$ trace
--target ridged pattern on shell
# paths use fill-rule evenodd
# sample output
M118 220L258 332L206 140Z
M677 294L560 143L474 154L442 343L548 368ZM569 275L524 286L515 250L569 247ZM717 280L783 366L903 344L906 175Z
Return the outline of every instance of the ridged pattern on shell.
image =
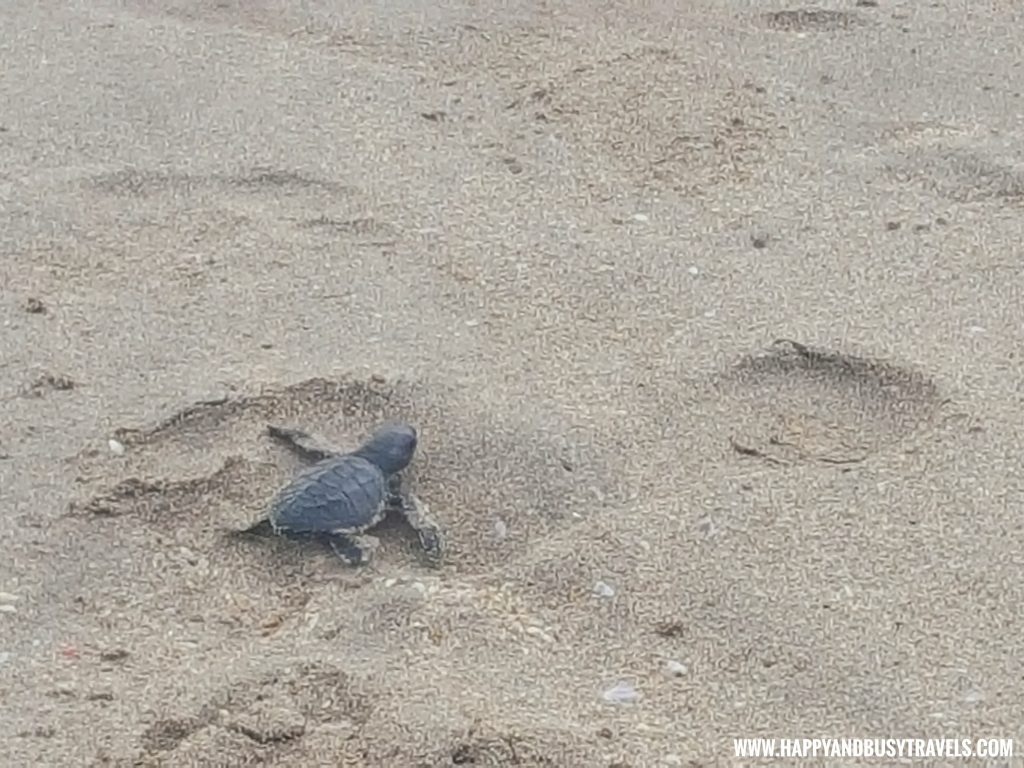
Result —
M387 489L385 477L379 468L362 458L350 454L323 460L301 472L279 492L271 505L270 520L274 528L298 532L359 532L379 522L382 516Z

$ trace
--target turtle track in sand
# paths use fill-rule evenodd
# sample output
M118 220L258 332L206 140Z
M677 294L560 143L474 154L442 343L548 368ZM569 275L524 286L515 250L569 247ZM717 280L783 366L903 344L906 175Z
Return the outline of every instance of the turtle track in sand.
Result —
M296 742L321 729L353 735L363 727L372 713L372 698L351 675L327 663L305 661L270 670L263 670L225 686L206 702L197 702L193 713L184 717L171 713L155 712L153 720L140 735L141 761L147 764L193 764L211 752L234 753L239 756L239 764L258 756L261 762L284 757Z
M416 740L407 733L386 733L395 726L385 719L377 723L372 687L326 661L302 661L270 669L257 670L247 677L225 685L208 697L197 697L185 715L157 710L139 738L139 749L132 757L133 765L168 766L201 764L217 754L219 766L226 755L234 756L229 765L292 765L318 758L318 764L372 765L403 764L510 766L564 766L570 754L576 757L596 750L568 732L552 732L533 728L525 735L510 727L498 728L478 719L463 727L455 723Z
M415 424L421 435L416 458L404 474L411 489L429 504L448 534L453 562L470 571L492 563L569 519L581 519L597 500L613 493L595 441L581 429L555 422L543 425L514 423L456 396L437 397L421 384L372 378L313 379L254 395L197 403L148 428L122 428L112 435L124 448L123 456L96 449L84 451L78 456L81 491L69 517L81 528L77 536L98 529L116 538L120 532L148 530L200 550L234 548L224 534L243 527L264 515L270 498L303 463L266 436L267 423L296 426L323 434L342 448L354 447L380 422L400 419ZM296 566L305 557L296 543L281 539L268 546L245 546L247 560L265 569L267 556ZM388 522L382 526L385 542L382 558L399 564L415 556L414 535L390 536L391 529L405 527Z

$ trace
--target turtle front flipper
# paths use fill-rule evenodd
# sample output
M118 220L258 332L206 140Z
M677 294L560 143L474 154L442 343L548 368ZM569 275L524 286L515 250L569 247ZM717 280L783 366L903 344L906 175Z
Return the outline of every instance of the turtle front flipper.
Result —
M431 515L428 507L423 501L412 495L405 497L400 497L400 510L410 525L417 533L422 547L435 562L440 561L444 554L445 544L440 527Z
M329 540L330 545L335 554L344 562L351 566L367 565L373 558L374 554L380 543L376 537L368 535L346 534L331 534Z
M401 474L393 474L387 477L386 484L386 489L389 504L398 508L404 503L403 480Z
M342 452L322 437L297 429L268 425L267 432L270 436L281 442L307 459L318 461L338 455Z

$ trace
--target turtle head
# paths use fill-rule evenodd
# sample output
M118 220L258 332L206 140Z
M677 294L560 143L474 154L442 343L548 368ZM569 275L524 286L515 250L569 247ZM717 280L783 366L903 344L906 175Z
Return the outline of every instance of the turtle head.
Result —
M380 468L386 476L402 471L411 462L417 446L417 432L410 424L391 424L381 427L353 454L363 458Z

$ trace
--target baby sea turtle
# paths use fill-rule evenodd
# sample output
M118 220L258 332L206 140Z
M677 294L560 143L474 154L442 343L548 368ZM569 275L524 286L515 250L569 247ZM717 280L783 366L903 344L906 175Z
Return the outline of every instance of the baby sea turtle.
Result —
M367 564L380 541L364 532L382 521L390 510L401 513L417 533L423 549L435 560L442 556L443 539L425 504L413 496L402 493L399 473L410 464L417 446L417 431L409 424L389 424L381 427L359 448L349 454L338 450L319 437L297 429L269 426L267 433L316 463L300 472L271 501L269 516L242 533L273 533L290 537L325 539L341 559L351 565Z

